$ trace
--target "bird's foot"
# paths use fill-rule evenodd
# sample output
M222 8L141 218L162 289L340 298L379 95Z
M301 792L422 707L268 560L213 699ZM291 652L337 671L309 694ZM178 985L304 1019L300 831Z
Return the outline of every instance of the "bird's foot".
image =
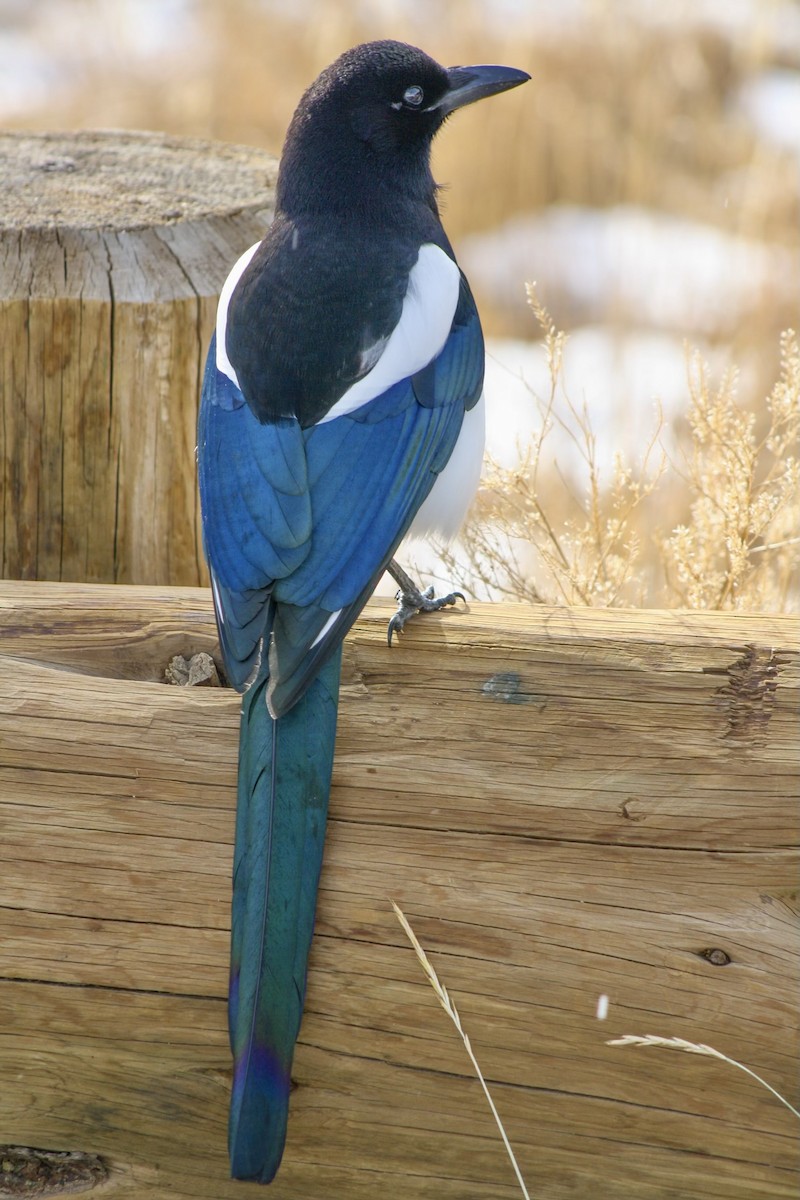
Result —
M388 623L387 638L390 647L394 633L400 634L409 620L418 613L438 611L448 606L454 606L459 599L466 603L466 599L461 592L454 591L444 596L436 597L432 585L421 591L416 586L411 579L393 560L387 569L399 586L396 598L398 605L397 611Z

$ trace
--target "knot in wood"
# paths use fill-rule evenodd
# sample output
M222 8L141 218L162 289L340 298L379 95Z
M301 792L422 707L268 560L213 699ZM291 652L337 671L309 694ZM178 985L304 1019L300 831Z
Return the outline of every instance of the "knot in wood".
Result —
M711 964L717 966L722 966L727 965L732 961L729 955L722 948L708 948L701 951L701 956L705 958Z

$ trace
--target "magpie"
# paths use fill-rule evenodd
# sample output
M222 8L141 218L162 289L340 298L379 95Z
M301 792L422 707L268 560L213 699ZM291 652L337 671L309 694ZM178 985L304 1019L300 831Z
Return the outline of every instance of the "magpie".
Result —
M430 157L432 139L448 116L462 106L517 86L530 78L524 71L497 65L444 68L418 48L385 39L351 48L327 68L303 95L288 129L279 169L274 218L263 240L239 258L222 288L204 376L198 426L198 467L204 541L225 672L242 698L233 884L228 1034L234 1062L229 1124L229 1151L232 1177L269 1183L279 1167L285 1142L292 1058L301 1020L330 787L343 639L407 534L456 534L478 483L483 450L483 336L473 297L440 221ZM455 601L414 592L406 577L408 599L390 625L389 639L413 611Z

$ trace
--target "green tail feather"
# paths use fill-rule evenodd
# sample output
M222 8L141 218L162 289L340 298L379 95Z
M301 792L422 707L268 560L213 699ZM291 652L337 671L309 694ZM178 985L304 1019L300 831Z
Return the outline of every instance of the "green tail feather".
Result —
M285 1139L293 1052L300 1026L324 840L334 746L341 657L340 648L295 705L276 721L270 717L265 701L266 681L258 681L242 699L232 917L229 1029L234 1065L229 1127L229 1151L233 1178L270 1181L279 1167Z

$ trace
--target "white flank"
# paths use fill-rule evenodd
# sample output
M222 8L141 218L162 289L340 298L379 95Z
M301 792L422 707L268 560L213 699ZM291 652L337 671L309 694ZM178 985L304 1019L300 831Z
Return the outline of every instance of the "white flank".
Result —
M440 248L432 244L425 244L420 249L417 261L411 271L400 318L376 363L367 374L351 386L322 419L320 424L352 412L373 400L399 381L421 370L440 353L449 335L459 296L460 274L458 267Z
M465 414L461 431L451 456L413 520L407 537L418 538L434 535L447 540L454 538L460 529L478 486L483 459L485 436L485 400L482 394L477 404Z
M227 354L226 343L226 336L228 309L232 295L241 277L261 243L259 241L239 257L226 280L220 294L217 312L216 329L216 362L218 370L227 376L236 386L240 388L239 380Z

